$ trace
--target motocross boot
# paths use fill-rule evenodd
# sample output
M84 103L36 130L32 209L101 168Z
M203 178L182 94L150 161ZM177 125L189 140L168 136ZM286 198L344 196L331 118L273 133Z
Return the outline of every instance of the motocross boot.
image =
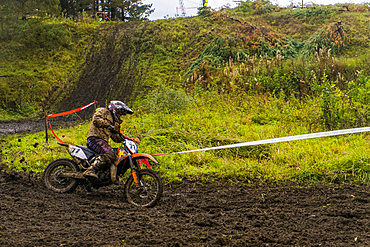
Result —
M110 171L111 179L112 183L116 183L117 179L117 166L113 163L111 163Z
M107 168L111 162L112 164L116 158L116 156L114 151L110 151L108 152L103 154L96 158L92 165L83 173L84 177L87 177L95 179L99 179L97 173L100 170Z
M109 160L110 166L110 171L111 179L112 183L115 183L117 180L117 165L115 163L117 159L116 151L109 151L111 152L107 152L106 155Z
M99 179L97 173L104 165L104 163L101 156L98 156L93 163L83 174L84 177L91 178L98 180Z

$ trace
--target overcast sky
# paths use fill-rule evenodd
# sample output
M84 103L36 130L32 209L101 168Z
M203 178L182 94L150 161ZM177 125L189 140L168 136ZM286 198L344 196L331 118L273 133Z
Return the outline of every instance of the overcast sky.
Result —
M181 10L177 9L179 7L179 0L142 0L143 4L148 4L153 3L154 13L150 17L151 20L162 19L168 15L169 18L173 18L177 14L181 15ZM187 16L195 16L197 13L196 7L200 7L203 0L182 0L186 9L185 10ZM317 0L304 0L304 3L310 3L321 4L328 5L326 4L345 3L359 3L370 2L370 0ZM232 0L208 0L208 6L213 9L217 9L225 5L230 5L231 8L236 7L236 3ZM269 0L273 3L283 7L287 6L293 1L293 3L301 3L302 0Z

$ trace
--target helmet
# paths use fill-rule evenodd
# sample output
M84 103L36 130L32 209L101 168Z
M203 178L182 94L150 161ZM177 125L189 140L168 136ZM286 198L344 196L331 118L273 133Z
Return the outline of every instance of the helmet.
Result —
M110 110L114 117L114 120L120 124L122 123L122 121L117 114L124 115L129 114L133 114L133 111L122 102L120 101L111 101L108 107L109 110L109 112Z

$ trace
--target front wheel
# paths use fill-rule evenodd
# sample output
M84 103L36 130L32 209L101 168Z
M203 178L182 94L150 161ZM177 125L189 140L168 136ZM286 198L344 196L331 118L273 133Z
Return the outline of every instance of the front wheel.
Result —
M162 181L158 173L152 170L146 169L140 169L136 172L137 178L138 176L139 184L135 184L132 174L128 179L125 185L125 195L128 202L137 206L146 207L152 207L157 204L160 199L162 195L163 190L163 186Z
M57 159L49 164L46 168L43 174L43 179L46 187L56 192L61 193L66 193L74 191L78 185L78 180L71 178L66 178L59 175L65 172L78 172L79 170L78 166L71 160L67 159Z

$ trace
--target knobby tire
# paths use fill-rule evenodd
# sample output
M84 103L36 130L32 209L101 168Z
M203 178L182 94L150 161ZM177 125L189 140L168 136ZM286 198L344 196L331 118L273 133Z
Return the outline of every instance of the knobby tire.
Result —
M55 192L60 193L69 193L74 191L77 187L80 182L76 179L70 178L66 178L58 177L58 173L63 171L66 172L79 172L79 166L72 161L68 159L62 158L63 159L58 159L50 163L46 168L43 174L43 179L45 184L47 188Z
M132 175L130 176L125 184L124 191L126 200L130 203L137 206L146 207L152 207L156 205L161 198L163 191L163 184L161 179L158 173L152 170L148 169L139 169L136 174L137 174L138 178L143 180L144 186L137 188Z

